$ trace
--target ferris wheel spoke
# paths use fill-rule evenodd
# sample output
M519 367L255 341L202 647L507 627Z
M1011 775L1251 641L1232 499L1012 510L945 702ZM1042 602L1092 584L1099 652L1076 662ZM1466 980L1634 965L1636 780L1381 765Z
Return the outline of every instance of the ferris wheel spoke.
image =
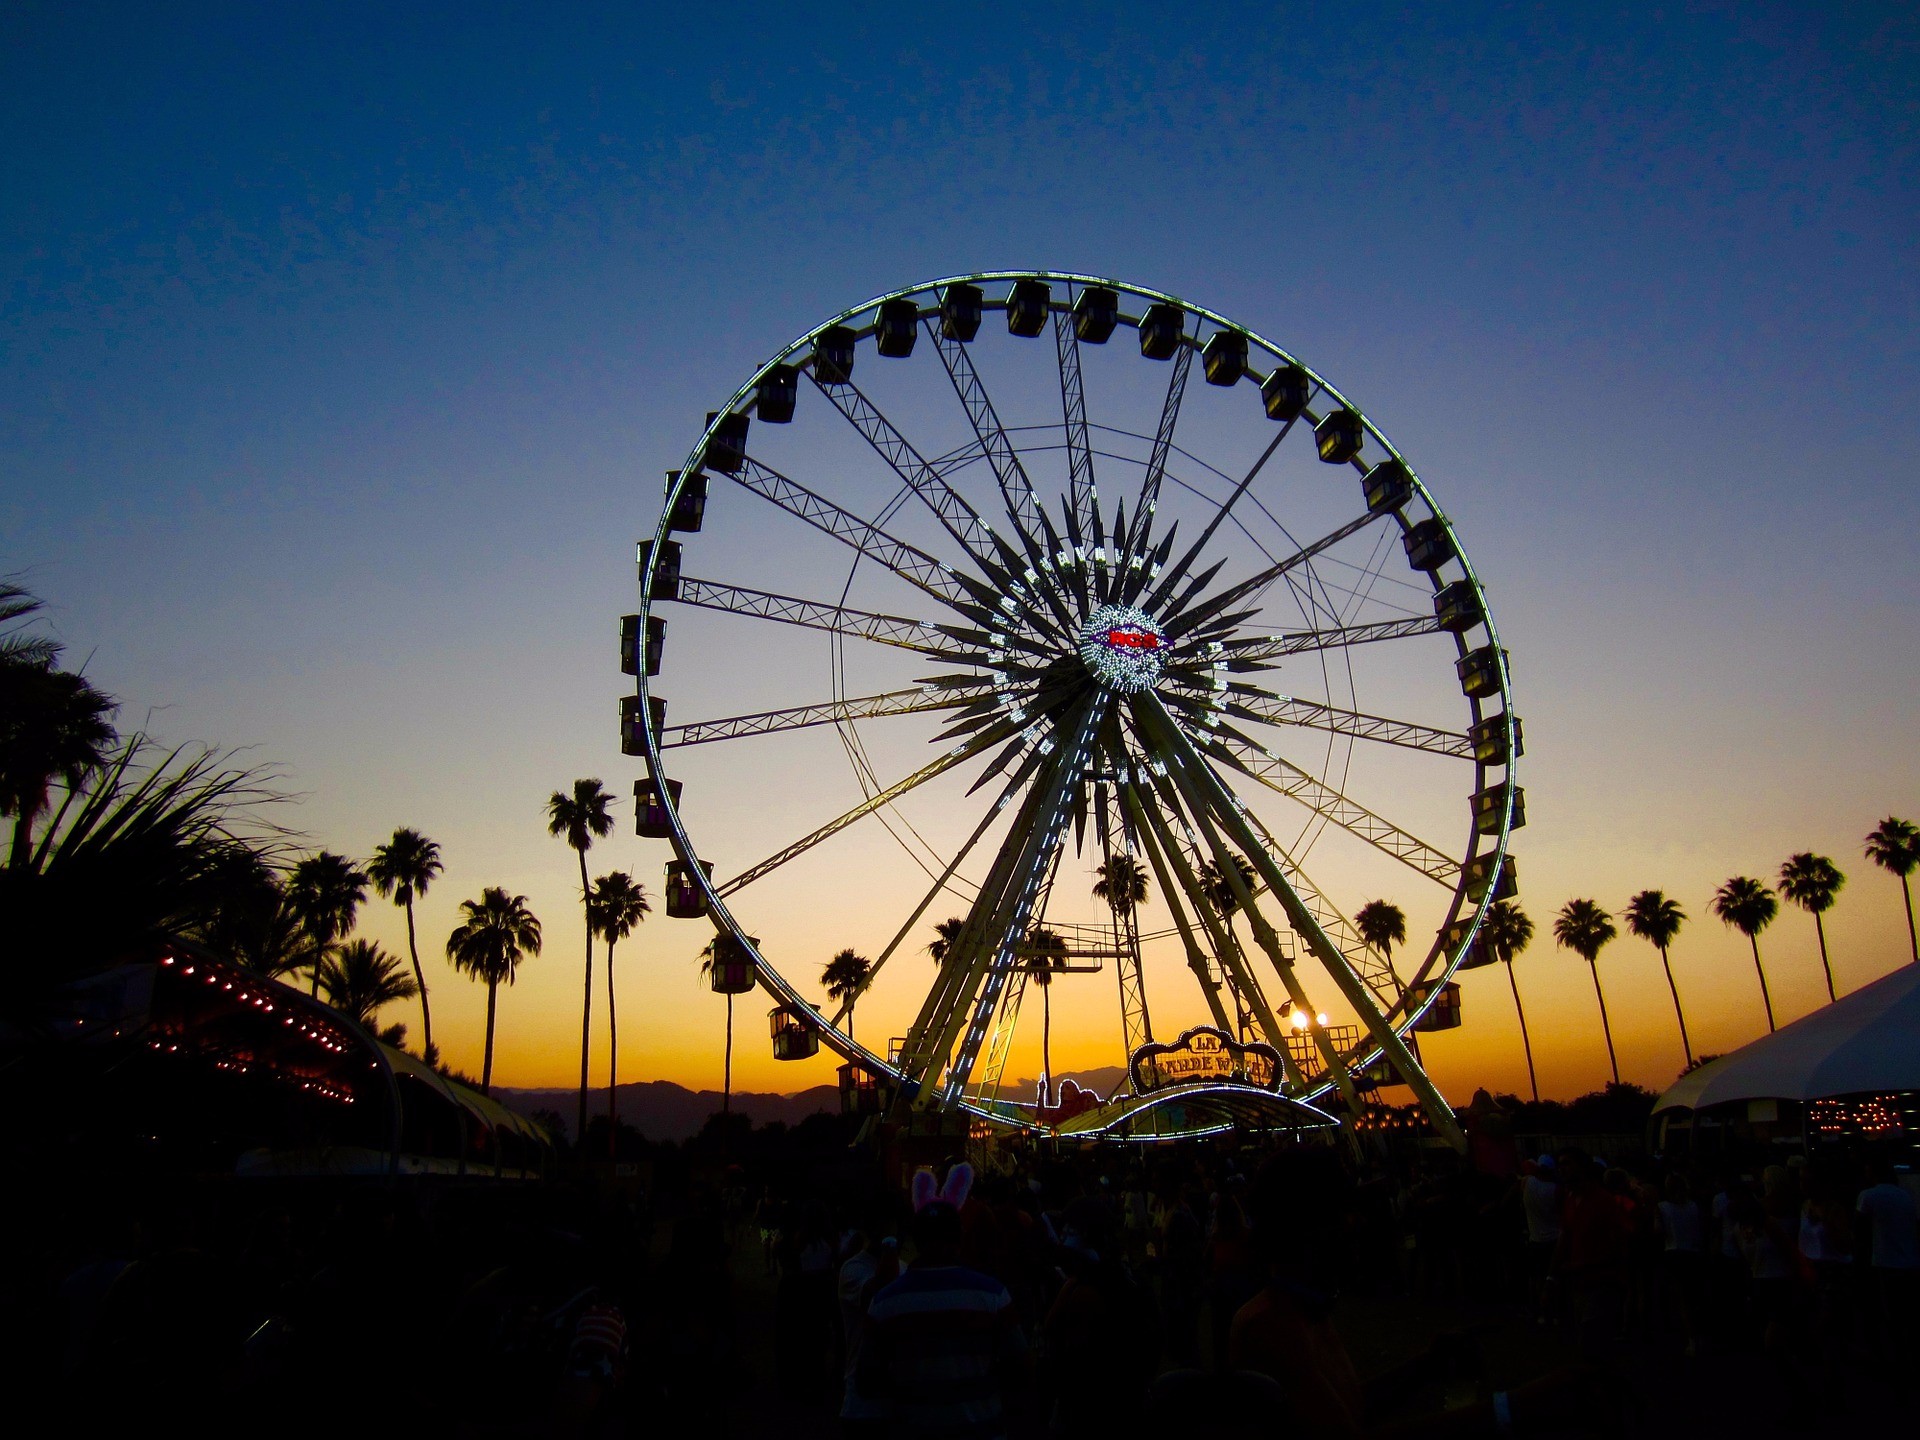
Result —
M1164 751L1172 775L1198 809L1211 812L1227 835L1247 849L1248 857L1282 905L1294 930L1302 937L1380 1048L1415 1092L1435 1127L1457 1146L1464 1141L1452 1111L1386 1019L1373 996L1298 897L1279 866L1261 844L1234 795L1193 747L1157 698L1151 692L1135 697L1135 714ZM1312 1028L1329 1073L1350 1105L1358 1105L1349 1073L1320 1026ZM1220 861L1231 873L1227 878L1249 903L1251 893L1227 855ZM1277 966L1281 963L1277 948L1270 951Z
M967 502L850 380L824 383L810 371L808 377L926 506L968 555L985 566L994 564L994 534Z
M943 334L939 325L930 316L922 321L974 430L979 451L985 455L994 472L1003 499L1016 529L1029 538L1038 533L1038 508L1032 484L1008 438L963 342ZM938 471L942 462L936 461L933 466Z
M1145 604L1148 609L1156 608L1165 602L1198 559L1211 539L1287 436L1296 421L1286 421L1209 521L1199 538L1185 553L1179 563L1170 570L1163 571L1164 578Z
M1245 815L1259 833L1268 852L1282 869L1302 903L1352 967L1387 1004L1395 1003L1405 991L1395 971L1363 941L1354 923L1334 904L1252 808L1248 807Z
M947 659L963 658L953 650L950 638L932 626L904 617L875 613L763 591L733 586L682 575L675 598L679 603L858 638Z
M1274 562L1264 569L1193 608L1174 615L1164 627L1169 638L1174 640L1200 630L1205 623L1218 617L1235 605L1249 601L1257 602L1260 595L1274 583L1294 569L1379 520L1381 515L1369 513L1357 517L1317 540Z
M1237 767L1275 791L1298 802L1336 826L1397 859L1449 890L1456 887L1460 879L1461 863L1392 822L1352 800L1303 769L1248 740L1231 736L1221 739Z
M717 893L724 898L759 880L769 873L913 790L963 763L986 748L983 743L975 742L959 746L891 786L878 792L843 814L719 886Z
M1311 701L1275 694L1238 681L1227 686L1226 714L1280 726L1312 728L1391 745L1472 760L1475 754L1470 738L1465 734L1348 710Z
M1296 654L1326 651L1361 644L1443 632L1444 628L1435 616L1412 616L1400 619L1287 633L1275 636L1249 636L1226 641L1221 647L1231 670L1242 671L1263 668L1265 663Z
M869 558L934 597L950 605L968 600L968 593L949 566L913 546L903 542L749 455L733 478L738 484Z
M1143 544L1157 506L1157 497L1166 471L1174 430L1182 404L1194 355L1194 347L1183 343L1175 354L1157 431L1137 503L1132 528L1124 539L1123 553L1131 555L1138 544Z
M1064 429L1069 461L1069 491L1067 511L1069 523L1090 531L1094 509L1097 505L1097 491L1086 417L1079 342L1069 310L1056 310L1052 316L1061 385Z
M748 714L663 728L659 744L664 749L779 732L850 720L957 708L993 691L990 682L980 681L939 690L916 688L857 698Z
M1164 818L1152 806L1151 796L1144 799L1131 783L1122 788L1127 807L1134 817L1140 838L1181 941L1188 963L1216 1025L1224 1032L1235 1033L1235 1023L1227 1016L1220 994L1220 984L1208 963L1208 950L1201 945L1179 896L1183 894L1195 897L1195 912L1207 928L1214 954L1220 953L1222 943L1208 922L1214 918L1199 897L1198 884L1166 829Z

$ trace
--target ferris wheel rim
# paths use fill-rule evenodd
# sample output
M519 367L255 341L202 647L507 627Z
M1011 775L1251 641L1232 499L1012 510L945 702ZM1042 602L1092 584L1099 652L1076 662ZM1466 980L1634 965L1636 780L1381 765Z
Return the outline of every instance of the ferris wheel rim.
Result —
M1497 688L1485 697L1468 697L1477 716L1481 698L1497 703L1506 722L1507 758L1500 766L1504 793L1496 827L1484 852L1470 834L1469 860L1490 855L1496 873L1508 864L1518 772L1517 734L1509 665L1483 585L1450 519L1413 466L1373 419L1317 371L1259 332L1182 297L1109 276L1057 270L987 270L936 278L873 296L808 329L757 367L710 420L670 481L641 584L641 614L652 614L651 585L680 491L702 470L703 458L721 420L730 413L753 414L756 389L775 367L791 362L827 331L894 301L943 292L951 286L1026 281L1084 287L1099 286L1156 304L1168 304L1221 330L1236 332L1280 363L1299 366L1317 389L1355 417L1388 458L1403 466L1412 490L1451 542L1453 557L1479 603L1481 622L1497 665ZM780 1004L813 1013L812 1025L822 1042L848 1062L898 1084L912 1083L892 1059L869 1048L812 1006L759 949L757 942L735 917L702 862L685 827L679 805L663 795L674 854L703 895L716 932L729 934L751 957L754 980ZM1494 896L1492 886L1480 901L1467 899L1464 875L1447 917L1457 932L1464 909L1466 929L1456 944L1441 940L1406 985L1406 996L1424 986L1422 1000L1388 1007L1387 1020L1397 1038L1413 1031L1472 952ZM666 770L652 716L650 679L643 666L636 685L642 718L643 754L649 774L664 778ZM1363 1045L1346 1057L1349 1070L1359 1070L1381 1058L1381 1047ZM1335 1089L1333 1079L1288 1095L1300 1103L1316 1103ZM1005 1119L961 1094L950 1104L981 1119ZM1476 789L1483 788L1489 765L1475 761ZM1003 309L1004 303L986 299L982 309ZM1047 309L1056 313L1066 308L1055 301ZM871 338L871 326L854 338ZM1396 511L1402 531L1408 522Z

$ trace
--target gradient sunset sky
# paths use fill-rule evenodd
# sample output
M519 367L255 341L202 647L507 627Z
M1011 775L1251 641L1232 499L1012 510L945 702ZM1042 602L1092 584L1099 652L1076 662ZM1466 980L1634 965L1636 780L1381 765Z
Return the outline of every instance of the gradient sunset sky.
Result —
M477 1073L484 996L437 959L458 902L495 883L528 895L548 942L502 1002L497 1081L567 1085L577 1069L581 927L572 854L544 834L546 794L590 774L624 797L639 769L616 745L614 618L634 608L632 552L705 414L788 339L867 295L949 273L1017 266L1114 274L1223 311L1295 351L1362 404L1441 495L1494 602L1527 729L1521 900L1542 931L1519 965L1545 1092L1568 1097L1606 1078L1590 979L1547 932L1562 902L1663 887L1694 917L1672 952L1698 1051L1728 1050L1764 1028L1747 946L1706 911L1714 886L1812 848L1850 876L1826 929L1843 991L1906 958L1898 883L1861 859L1860 839L1886 813L1920 818L1920 575L1920 29L1910 7L1362 7L1345 16L1278 6L763 7L11 6L0 21L0 565L46 598L71 658L160 738L235 746L282 769L310 842L364 857L399 824L438 839L449 870L419 908L443 1050ZM655 916L621 952L622 1077L718 1086L722 1003L695 979L704 926ZM1601 959L1625 1076L1659 1089L1679 1070L1679 1042L1655 953L1624 936ZM1526 1085L1505 977L1485 970L1464 978L1467 1025L1424 1046L1447 1094ZM1761 940L1782 1020L1824 1000L1810 917L1788 909ZM831 1080L832 1060L775 1065L759 1001L742 1001L735 1085L784 1091ZM1056 1067L1113 1061L1106 985L1056 1000ZM631 869L657 893L665 842L635 840L627 808L591 865ZM361 931L404 950L399 912L373 902Z

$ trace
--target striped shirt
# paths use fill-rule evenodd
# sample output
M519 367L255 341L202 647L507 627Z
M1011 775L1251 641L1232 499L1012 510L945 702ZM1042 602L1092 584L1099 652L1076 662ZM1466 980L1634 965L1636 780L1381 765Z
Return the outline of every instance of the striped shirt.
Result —
M876 1294L870 1305L859 1364L860 1391L886 1403L894 1433L920 1440L1000 1440L1007 1433L1002 1395L1004 1383L1025 1365L1026 1348L1007 1289L994 1278L963 1266L912 1268Z

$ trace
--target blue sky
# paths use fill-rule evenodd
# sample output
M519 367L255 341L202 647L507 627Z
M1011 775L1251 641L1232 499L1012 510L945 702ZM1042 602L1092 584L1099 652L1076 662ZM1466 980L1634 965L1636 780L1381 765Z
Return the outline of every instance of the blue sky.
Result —
M1897 895L1858 859L1858 838L1884 813L1920 810L1913 736L1916 642L1919 27L1902 7L1365 7L1342 16L1278 7L866 7L678 12L595 6L25 7L0 18L0 564L26 574L91 672L164 736L241 745L284 767L314 842L362 854L397 823L435 833L453 861L429 934L480 884L512 883L548 917L552 956L516 993L500 1061L511 1079L562 1078L578 931L565 895L570 860L537 827L545 791L579 773L631 779L612 741L611 618L631 607L631 552L702 415L786 340L865 295L940 274L1010 265L1102 271L1193 298L1287 344L1359 401L1427 476L1461 528L1511 645L1529 742L1528 902L1539 920L1568 896L1667 885L1699 916L1710 885L1811 845L1857 872L1829 931L1850 936L1858 981L1898 959ZM680 978L693 939L658 922L634 943L647 968L629 993L705 1028L712 1008ZM1580 1039L1586 979L1543 943L1531 958L1543 1005L1575 1016L1551 1088L1585 1088L1605 1059ZM1624 1050L1655 1083L1672 1072L1656 974L1620 947ZM1517 1065L1497 991L1452 1044L1460 1071ZM1692 983L1709 996L1739 983L1731 939L1699 924ZM718 1065L708 1033L661 1047L662 1072L711 1079ZM610 857L652 880L663 856L626 838ZM1805 965L1792 915L1776 931L1784 968Z

